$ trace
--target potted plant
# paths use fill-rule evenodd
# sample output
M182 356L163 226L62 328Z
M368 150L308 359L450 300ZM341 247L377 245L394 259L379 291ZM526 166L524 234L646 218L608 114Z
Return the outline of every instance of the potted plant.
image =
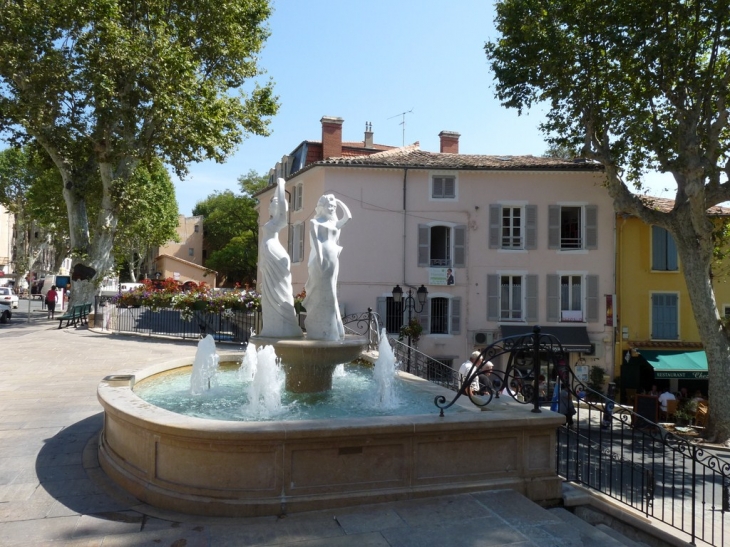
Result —
M399 340L401 341L405 338L409 338L414 347L416 347L422 333L423 328L417 318L412 318L408 324L402 327L399 332Z
M680 427L689 425L691 420L695 416L688 411L687 405L683 405L677 409L674 415L675 419L675 425Z

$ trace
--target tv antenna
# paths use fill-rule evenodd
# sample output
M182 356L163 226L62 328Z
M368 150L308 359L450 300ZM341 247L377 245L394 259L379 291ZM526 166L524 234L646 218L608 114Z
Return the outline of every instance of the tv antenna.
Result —
M402 146L405 146L405 130L406 124L405 119L405 115L413 112L413 107L411 110L400 113L386 119L392 119L401 116L403 120L399 123L402 127Z

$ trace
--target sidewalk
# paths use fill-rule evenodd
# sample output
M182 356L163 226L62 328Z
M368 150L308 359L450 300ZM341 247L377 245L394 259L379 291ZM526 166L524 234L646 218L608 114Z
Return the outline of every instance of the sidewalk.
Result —
M112 373L133 372L154 362L189 356L192 363L196 343L100 334L84 329L59 329L52 322L1 329L0 386L0 545L91 547L106 546L168 545L175 547L245 545L360 547L373 546L474 546L505 545L519 547L555 546L622 545L595 528L579 532L563 509L548 511L510 490L448 496L274 517L243 519L206 518L162 511L141 503L116 487L98 467L95 442L104 418L96 398L96 387L101 378Z

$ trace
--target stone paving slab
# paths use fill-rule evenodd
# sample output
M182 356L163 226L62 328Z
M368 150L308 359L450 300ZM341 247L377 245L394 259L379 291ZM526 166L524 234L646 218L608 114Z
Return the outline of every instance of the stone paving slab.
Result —
M0 341L5 342L0 368L0 495L0 546L106 547L145 546L195 547L200 546L358 547L407 546L429 547L506 545L514 547L580 546L573 527L515 492L506 491L453 495L274 517L231 519L193 516L161 510L142 504L110 481L98 465L95 442L102 424L102 409L96 399L96 387L104 375L135 371L154 363L184 357L193 360L196 343L100 334L85 328L58 330L55 326L40 322L26 325L0 325Z

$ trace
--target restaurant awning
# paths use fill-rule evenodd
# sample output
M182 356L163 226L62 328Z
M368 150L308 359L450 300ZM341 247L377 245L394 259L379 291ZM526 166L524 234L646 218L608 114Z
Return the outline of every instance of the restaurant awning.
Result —
M540 334L549 334L555 336L560 342L564 350L570 352L579 352L590 353L592 349L592 345L588 336L586 327L580 326L547 326L541 328ZM533 332L533 326L529 325L504 325L500 326L502 337L530 334Z
M704 351L667 351L647 350L639 349L639 354L651 365L654 370L654 377L657 379L708 379L708 365L706 355Z

